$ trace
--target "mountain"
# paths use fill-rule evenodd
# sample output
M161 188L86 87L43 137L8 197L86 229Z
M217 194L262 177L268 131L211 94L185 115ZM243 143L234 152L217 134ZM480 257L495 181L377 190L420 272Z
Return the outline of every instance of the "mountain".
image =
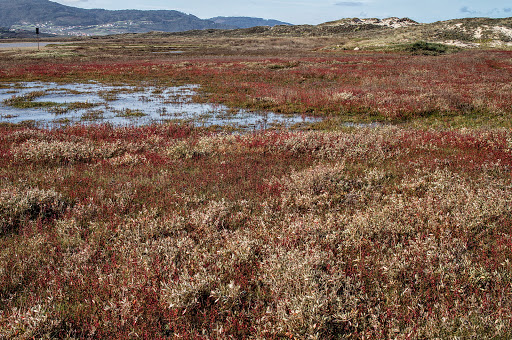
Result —
M221 16L208 19L206 19L219 24L231 26L234 28L248 28L258 26L266 26L287 25L291 25L290 23L282 22L277 20L257 18L251 17L228 17Z
M40 27L42 32L63 35L100 35L126 33L141 33L153 31L176 32L207 29L225 29L245 27L252 21L258 24L270 24L274 22L256 18L236 18L232 20L228 18L216 18L216 21L201 19L193 15L171 10L122 10L84 9L63 5L47 0L0 0L0 27L4 27L17 30L32 30L36 27ZM238 27L237 22L245 24Z

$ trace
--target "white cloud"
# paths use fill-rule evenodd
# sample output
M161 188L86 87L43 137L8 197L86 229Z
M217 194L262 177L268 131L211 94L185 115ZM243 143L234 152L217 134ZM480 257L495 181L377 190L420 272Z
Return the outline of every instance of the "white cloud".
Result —
M472 10L467 6L463 6L465 7L460 8L460 12L468 14L475 14L479 12Z
M505 8L501 9L495 8L483 11L481 10L475 10L467 6L464 6L458 10L461 12L467 15L476 16L493 16L500 15L500 13L507 13L511 12L512 8Z
M355 1L346 1L342 2L339 2L334 5L341 6L354 7L363 6L364 4L363 2Z

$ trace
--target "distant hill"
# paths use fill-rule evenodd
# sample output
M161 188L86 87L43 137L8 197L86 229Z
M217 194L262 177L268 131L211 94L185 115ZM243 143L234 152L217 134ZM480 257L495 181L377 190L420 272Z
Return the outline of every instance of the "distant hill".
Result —
M375 18L362 18L364 19L356 18L346 18L334 21L328 22L318 25L320 27L325 27L348 26L359 26L370 25L386 27L391 28L396 28L412 26L418 25L419 23L411 19L407 18L390 17L390 18L381 19Z
M84 9L63 5L47 0L0 0L0 27L19 30L33 30L36 26L41 28L41 32L62 35L101 35L125 33L141 33L153 31L176 32L207 29L226 29L242 27L246 27L251 20L257 24L270 24L274 22L256 18L236 18L232 20L228 18L223 19L217 18L217 21L201 19L193 15L171 10L122 10ZM235 23L241 23L245 26L239 26Z
M388 31L398 27L407 27L421 24L407 18L397 18L393 17L385 19L360 19L356 18L342 19L336 21L328 22L317 25L281 25L269 26L271 25L252 26L244 28L227 30L208 30L204 32L190 31L177 33L181 35L207 34L212 35L224 35L228 36L247 35L280 36L320 36L343 35L350 35L357 32L378 31Z
M228 17L220 16L208 19L206 19L214 22L218 24L226 25L230 26L234 28L248 28L258 26L270 26L270 27L278 25L293 25L288 23L270 19L270 20L266 19L249 17Z
M339 49L365 49L378 50L401 49L402 45L421 41L457 47L468 48L488 47L495 48L512 48L512 18L472 18L456 19L425 24L406 18L391 17L384 19L370 19L348 18L324 23L317 25L300 25L286 26L280 25L272 27L262 26L230 30L214 30L181 32L172 34L190 35L227 36L231 37L244 36L278 36L301 37L337 37L339 42L336 46L326 46L326 49L334 50Z
M434 43L438 43L456 47L469 48L487 47L496 48L512 48L512 18L466 18L462 19L455 19L425 24L410 23L404 26L397 25L392 29L383 29L359 34L357 38L348 40L340 47L347 49L357 48L368 49L378 49L382 47L386 48L416 41L422 41Z

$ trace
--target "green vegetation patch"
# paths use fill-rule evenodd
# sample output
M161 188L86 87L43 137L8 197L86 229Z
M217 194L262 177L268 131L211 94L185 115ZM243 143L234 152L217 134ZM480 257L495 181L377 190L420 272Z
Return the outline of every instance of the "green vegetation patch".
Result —
M125 108L125 109L117 111L116 117L126 117L130 118L135 117L142 117L147 116L147 114L140 110L134 109L136 110L128 109L130 108Z
M89 109L99 105L98 103L81 102L63 103L58 103L50 101L34 101L35 99L46 95L46 91L35 91L22 95L15 95L10 98L4 100L3 104L11 107L20 109L35 108L44 108L53 113L58 114L62 114L66 113L71 110Z
M35 91L22 95L14 95L10 98L4 100L2 104L16 108L26 108L39 107L43 106L48 102L34 102L33 100L40 97L45 95L45 91Z
M102 119L104 118L104 111L102 110L88 110L88 111L83 114L82 113L81 119L85 121L92 121Z
M414 55L439 55L456 52L460 51L460 48L439 43L433 43L422 41L411 43L398 45L395 49L399 51L410 53Z

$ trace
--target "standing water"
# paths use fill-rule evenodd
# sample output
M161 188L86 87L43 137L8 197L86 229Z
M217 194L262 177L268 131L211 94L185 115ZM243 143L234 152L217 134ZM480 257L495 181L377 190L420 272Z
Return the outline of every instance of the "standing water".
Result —
M279 126L288 127L297 124L314 122L319 119L297 115L280 115L270 112L251 112L244 110L232 110L222 105L194 103L192 99L199 85L190 85L173 87L106 85L98 83L82 83L64 84L40 82L27 82L15 84L0 84L0 122L19 123L25 121L32 121L38 124L49 125L56 125L76 123L110 123L116 125L142 125L164 121L185 122L197 126L209 126L216 125L247 129L258 129Z

